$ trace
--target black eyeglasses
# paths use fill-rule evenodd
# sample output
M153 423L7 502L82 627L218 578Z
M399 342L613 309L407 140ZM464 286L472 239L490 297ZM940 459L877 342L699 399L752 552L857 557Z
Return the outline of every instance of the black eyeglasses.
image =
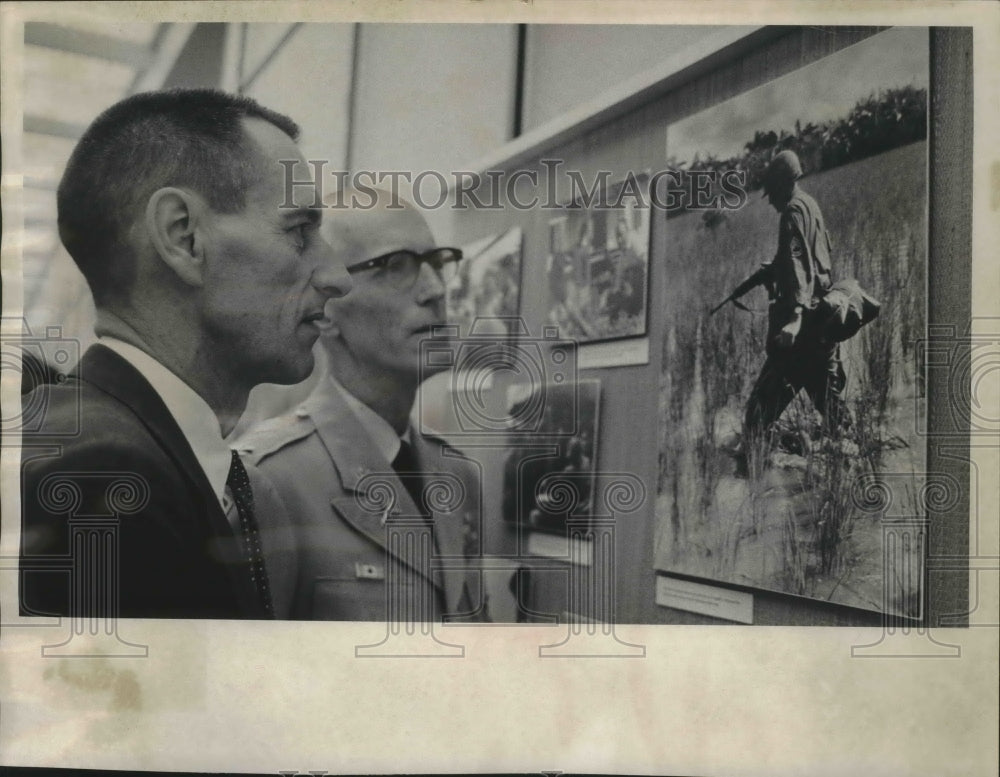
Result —
M380 256L351 265L346 268L349 273L356 273L371 269L377 269L381 271L379 275L396 288L405 289L413 285L419 275L421 262L429 264L445 285L457 274L457 262L463 258L462 250L456 248L440 247L421 253L406 249L396 250Z

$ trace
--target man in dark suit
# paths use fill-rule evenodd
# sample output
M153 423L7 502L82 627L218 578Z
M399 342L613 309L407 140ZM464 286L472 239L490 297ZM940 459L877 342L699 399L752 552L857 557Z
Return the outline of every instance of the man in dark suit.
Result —
M89 127L71 156L58 190L59 237L88 282L97 310L97 342L64 383L36 388L45 417L38 432L23 439L21 578L21 613L81 616L267 618L287 613L291 589L268 569L268 556L293 553L293 546L268 522L282 508L269 488L223 442L238 419L252 387L260 382L293 383L308 377L326 301L350 290L349 276L317 229L322 211L312 207L314 192L297 183L306 176L294 122L247 99L205 89L138 94L111 107ZM292 167L297 186L285 187Z
M420 341L445 322L445 287L462 254L456 249L437 247L423 216L407 203L401 210L390 207L385 193L373 207L332 212L324 225L336 250L345 257L354 285L352 294L329 305L331 323L320 339L329 357L330 373L294 414L267 421L238 444L276 486L300 535L298 586L293 617L306 619L434 621L446 616L484 621L488 616L477 565L480 554L480 473L477 465L437 438L412 428L410 418L419 382L430 373L420 365Z

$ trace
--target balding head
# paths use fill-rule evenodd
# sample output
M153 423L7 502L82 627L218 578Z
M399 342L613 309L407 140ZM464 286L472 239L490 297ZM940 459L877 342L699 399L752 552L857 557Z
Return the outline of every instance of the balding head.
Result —
M330 198L327 204L333 206L326 211L322 231L335 250L339 252L347 267L403 247L422 252L434 247L434 238L424 218L413 204L387 192L379 190L345 190ZM371 203L371 207L336 207L356 200L363 204Z
M433 328L446 323L445 286L439 271L426 262L419 262L413 274L407 277L385 266L356 269L360 263L402 251L422 254L436 247L432 233L420 212L414 206L380 191L371 208L329 209L322 228L327 239L352 271L353 291L344 298L331 301L326 308L332 324L321 339L329 355L333 375L354 394L366 402L373 393L380 398L396 393L412 402L412 394L421 376L420 341L430 336ZM338 194L337 202L351 202L351 192ZM363 204L369 200L367 191L356 195Z

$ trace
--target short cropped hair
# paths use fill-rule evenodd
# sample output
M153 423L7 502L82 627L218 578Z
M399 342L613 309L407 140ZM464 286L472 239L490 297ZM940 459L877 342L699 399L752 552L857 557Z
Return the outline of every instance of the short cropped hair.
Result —
M243 118L264 119L298 141L299 127L292 119L263 107L250 98L208 89L176 89L132 95L107 109L88 128L71 155L57 192L59 237L88 282L97 305L127 296L136 275L128 237L131 226L142 217L150 197L156 190L169 186L188 188L201 194L215 211L235 214L246 206L245 194L263 174L256 145L243 129Z

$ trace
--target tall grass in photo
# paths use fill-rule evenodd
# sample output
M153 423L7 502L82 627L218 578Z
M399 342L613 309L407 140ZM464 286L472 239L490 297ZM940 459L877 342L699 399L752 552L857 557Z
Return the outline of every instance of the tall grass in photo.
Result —
M743 298L752 313L727 306L710 318L706 313L777 250L778 214L756 197L738 212L685 213L667 220L666 288L663 324L666 328L660 396L661 436L656 564L658 568L877 609L881 597L880 524L869 515L857 515L849 495L855 478L866 472L922 470L923 453L911 421L919 387L911 349L925 329L925 142L918 142L802 179L801 186L818 200L831 235L834 279L853 277L883 304L880 317L840 348L848 379L844 397L852 412L852 428L843 440L822 427L821 418L803 393L784 414L771 440L741 440L742 420L748 396L764 360L767 299L762 289ZM747 477L737 477L737 451L747 451Z

